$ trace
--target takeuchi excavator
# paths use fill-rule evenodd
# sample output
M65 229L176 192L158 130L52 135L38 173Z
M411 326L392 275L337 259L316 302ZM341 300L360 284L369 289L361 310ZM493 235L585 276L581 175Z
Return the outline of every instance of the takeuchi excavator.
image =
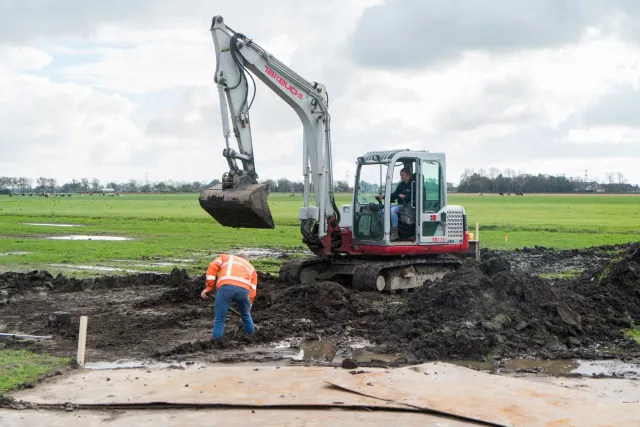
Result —
M352 204L337 207L334 195L331 144L331 119L328 108L328 95L324 84L307 81L249 38L227 26L221 16L214 16L211 28L216 57L215 81L218 90L226 149L222 149L230 170L222 175L221 183L202 190L199 200L201 207L224 227L274 229L275 225L267 202L269 185L258 182L254 155L249 112L255 96L255 76L274 92L296 112L302 123L304 206L299 209L300 229L304 242L316 256L289 261L280 269L280 278L291 283L304 283L316 280L333 280L361 290L386 291L419 287L428 279L435 280L459 266L463 258L474 254L476 242L469 239L467 216L463 207L447 205L446 154L404 149L368 152L356 159L357 168ZM400 198L393 204L390 200L403 169L405 177L410 172L410 197ZM397 233L391 234L392 206L397 219ZM232 130L239 149L231 148L230 138ZM249 88L250 82L253 88L251 100Z

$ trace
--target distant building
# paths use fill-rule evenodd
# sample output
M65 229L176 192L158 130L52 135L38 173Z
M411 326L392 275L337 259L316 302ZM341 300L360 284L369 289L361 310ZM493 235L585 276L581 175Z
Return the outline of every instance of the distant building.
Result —
M114 189L110 188L102 188L100 191L104 193L114 193L115 191Z

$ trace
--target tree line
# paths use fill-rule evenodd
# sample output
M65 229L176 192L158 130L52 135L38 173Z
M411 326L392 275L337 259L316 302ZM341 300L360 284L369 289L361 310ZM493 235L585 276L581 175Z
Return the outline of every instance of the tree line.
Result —
M590 179L578 176L568 177L564 174L560 175L540 174L535 175L519 172L509 168L502 170L492 167L487 170L483 169L475 170L466 168L457 187L449 184L450 190L467 193L563 193L586 192L612 192L616 193L629 192L638 192L640 189L638 185L629 184L627 179L622 172L606 172L606 181L598 178Z
M585 181L584 177L542 174L535 175L518 172L509 168L502 170L493 167L486 170L465 169L457 185L451 182L446 183L448 191L466 193L562 193L585 192L640 192L638 185L629 184L623 173L606 172L604 180L594 179ZM206 187L220 183L217 178L208 183L196 181L191 182L168 180L149 183L131 179L124 182L103 182L97 178L72 179L68 182L60 183L54 178L40 177L35 180L27 177L0 177L0 193L61 193L102 192L105 188L109 191L128 193L135 192L149 193L153 192L170 193L199 192ZM281 178L276 180L269 179L261 181L269 186L270 193L301 193L305 190L303 182ZM334 192L350 192L354 190L346 180L335 180ZM362 181L361 185L362 191L369 193L378 191L378 183L369 183Z

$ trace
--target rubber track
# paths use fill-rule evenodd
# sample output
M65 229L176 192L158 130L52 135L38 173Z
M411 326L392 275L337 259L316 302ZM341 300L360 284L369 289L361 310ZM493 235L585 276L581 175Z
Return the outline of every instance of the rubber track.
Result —
M280 269L279 274L279 280L289 284L300 284L300 275L303 269L310 266L327 262L327 259L320 257L313 257L315 258L293 260L285 262Z
M383 270L387 270L393 268L400 268L410 266L425 265L450 267L455 266L459 266L463 263L458 258L452 257L437 257L439 258L409 259L390 261L366 261L355 266L352 277L352 288L359 290L376 290L375 285L377 277ZM281 268L279 274L279 280L291 284L298 284L300 281L300 274L303 269L310 266L329 262L327 258L318 257L307 259L286 261Z
M410 266L420 266L424 265L449 267L454 266L459 266L463 263L459 259L453 258L444 258L411 259L385 262L366 262L355 267L352 280L352 288L360 290L376 290L375 286L377 277L385 270Z

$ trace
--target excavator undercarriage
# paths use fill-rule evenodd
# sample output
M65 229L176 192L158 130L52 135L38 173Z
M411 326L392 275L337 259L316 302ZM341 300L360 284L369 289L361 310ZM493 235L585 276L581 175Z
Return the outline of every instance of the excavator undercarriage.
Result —
M434 281L455 270L461 266L464 258L447 254L425 258L385 259L361 259L344 257L299 259L286 262L280 269L279 280L291 284L311 284L317 281L335 281L357 290L368 291L392 291L420 287L428 280Z

